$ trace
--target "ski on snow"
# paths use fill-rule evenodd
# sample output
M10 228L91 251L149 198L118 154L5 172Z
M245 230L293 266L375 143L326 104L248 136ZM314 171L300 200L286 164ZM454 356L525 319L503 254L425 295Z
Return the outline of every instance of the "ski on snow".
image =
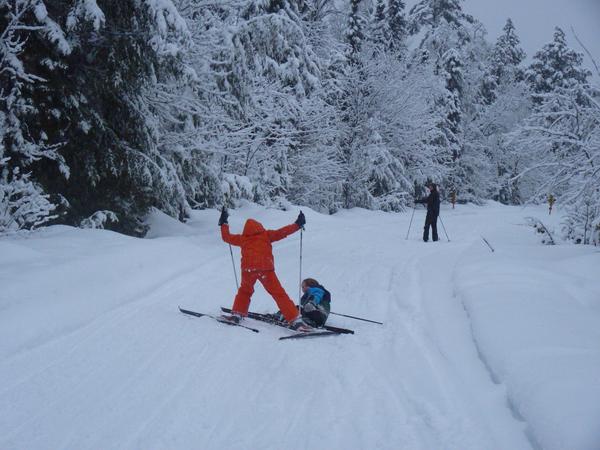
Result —
M190 315L197 317L208 317L213 319L221 323L233 326L236 326L247 329L258 334L259 330L248 326L227 321L220 318L220 317L188 310L179 307L179 311L185 314Z
M254 312L248 312L248 317L252 319L268 323L289 329L289 328L286 322L279 321L268 315ZM321 331L324 330L333 332L337 334L354 334L354 331L349 329L325 325L322 329L318 328L317 330ZM226 313L231 313L232 311L230 308L221 307L221 310Z
M334 336L342 334L331 331L325 331L303 332L295 331L295 334L287 336L279 337L279 340L299 339L319 337L328 336Z
M301 332L289 329L286 325L280 324L275 321L262 320L268 323L285 327L287 329L295 333L294 335L280 337L279 340L296 339L337 335L342 334L338 332L327 330L318 330L311 332ZM209 317L221 323L228 325L241 327L257 333L259 332L259 330L248 326L227 321L220 318L220 317L209 314L196 312L179 307L179 311L185 314L197 317ZM226 308L221 308L226 312Z

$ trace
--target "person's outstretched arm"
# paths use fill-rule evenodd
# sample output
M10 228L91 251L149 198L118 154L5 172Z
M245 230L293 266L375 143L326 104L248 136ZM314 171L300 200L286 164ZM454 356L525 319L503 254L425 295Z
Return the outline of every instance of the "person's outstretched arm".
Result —
M283 227L279 229L275 230L267 230L268 236L270 241L273 242L281 240L299 230L301 228L295 223Z
M229 226L226 222L220 226L220 227L222 239L227 243L236 246L241 246L243 236L238 234L231 234L229 230Z
M288 225L277 230L267 230L268 236L270 241L273 242L283 239L286 237L302 228L306 222L303 212L300 212L294 224Z
M229 231L228 218L228 214L227 209L223 206L219 220L218 224L220 228L221 232L222 239L227 243L232 244L230 245L240 246L242 242L242 235L231 234Z

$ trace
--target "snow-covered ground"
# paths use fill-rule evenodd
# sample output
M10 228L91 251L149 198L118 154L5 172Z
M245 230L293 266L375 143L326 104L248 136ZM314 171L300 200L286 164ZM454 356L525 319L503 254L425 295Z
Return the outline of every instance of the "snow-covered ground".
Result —
M417 210L409 240L404 239L411 215L353 210L327 217L305 209L308 222L304 236L303 275L317 278L333 293L332 310L386 322L382 326L331 315L330 324L353 328L357 334L302 341L277 341L287 330L252 321L259 334L180 314L176 306L212 313L231 304L236 289L228 247L219 239L216 210L198 211L185 226L155 213L149 239L135 239L106 231L51 227L28 236L0 238L0 449L378 449L554 449L587 450L600 449L600 253L597 248L567 245L543 246L523 217L548 218L545 208L514 208L492 203L485 207L465 206L441 211L451 242L447 242L440 226L441 243L423 243L419 238L425 212ZM290 296L298 297L299 233L275 244L276 267ZM298 210L283 212L249 205L231 212L232 231L240 231L245 218L254 217L272 229L294 221ZM251 309L272 312L275 303L257 286ZM492 254L481 238L483 234L497 250ZM557 227L557 217L552 216L547 225Z

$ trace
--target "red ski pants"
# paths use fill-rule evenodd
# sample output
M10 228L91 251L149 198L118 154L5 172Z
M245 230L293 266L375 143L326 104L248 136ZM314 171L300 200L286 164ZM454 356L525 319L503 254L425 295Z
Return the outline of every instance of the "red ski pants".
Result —
M241 285L235 298L232 310L245 316L247 315L250 303L250 299L254 291L254 286L257 280L261 282L267 292L273 297L285 319L290 322L294 320L299 314L298 310L293 302L282 287L274 271L242 271Z

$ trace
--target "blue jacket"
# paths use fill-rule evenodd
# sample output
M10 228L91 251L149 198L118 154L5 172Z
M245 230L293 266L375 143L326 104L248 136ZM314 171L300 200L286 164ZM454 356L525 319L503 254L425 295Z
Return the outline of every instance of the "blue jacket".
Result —
M325 309L328 313L330 309L330 304L331 298L330 294L323 286L319 285L320 286L309 287L302 297L301 300L301 305L304 305L310 302Z

